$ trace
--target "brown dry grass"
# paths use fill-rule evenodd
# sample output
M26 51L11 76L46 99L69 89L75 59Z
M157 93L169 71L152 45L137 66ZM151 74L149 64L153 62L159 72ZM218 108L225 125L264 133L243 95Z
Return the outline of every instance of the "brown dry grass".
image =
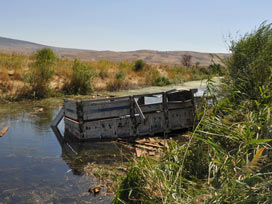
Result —
M196 74L192 72L192 69L185 69L184 67L167 65L155 65L145 64L144 70L134 71L135 62L123 61L118 63L105 60L100 60L98 61L83 61L94 75L92 82L93 91L97 91L127 89L152 85L155 80L159 77L165 77L170 79L171 83L178 83L192 79ZM9 97L13 98L17 95L24 95L28 88L30 88L27 79L30 74L34 59L33 55L25 56L18 54L8 54L0 53L0 90L1 98L5 97ZM55 70L54 76L50 83L52 90L56 92L61 92L64 86L69 83L73 74L73 60L66 59L62 58L63 59L58 58L53 69ZM116 80L116 74L121 71L124 75L124 79L120 80Z

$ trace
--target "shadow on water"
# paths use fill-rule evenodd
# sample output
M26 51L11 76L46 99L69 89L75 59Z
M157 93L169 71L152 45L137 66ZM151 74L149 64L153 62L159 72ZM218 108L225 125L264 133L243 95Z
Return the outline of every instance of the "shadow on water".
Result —
M63 159L71 169L75 175L83 175L84 173L83 168L89 163L94 163L98 165L118 166L120 163L127 162L130 157L132 156L133 152L128 146L121 144L116 141L98 141L84 142L80 142L69 135L63 133L57 128L51 127L57 138L60 145L62 149L62 153L61 155Z

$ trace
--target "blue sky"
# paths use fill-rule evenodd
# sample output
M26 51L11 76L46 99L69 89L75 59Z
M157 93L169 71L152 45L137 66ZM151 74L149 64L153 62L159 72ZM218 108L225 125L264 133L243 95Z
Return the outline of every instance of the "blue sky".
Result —
M235 38L258 27L262 22L266 20L270 23L272 22L272 1L266 0L154 0L7 0L0 0L0 36L30 41L52 46L98 50L112 50L121 51L145 49L160 50L187 50L205 52L228 52L228 47L225 41L229 41L229 35Z

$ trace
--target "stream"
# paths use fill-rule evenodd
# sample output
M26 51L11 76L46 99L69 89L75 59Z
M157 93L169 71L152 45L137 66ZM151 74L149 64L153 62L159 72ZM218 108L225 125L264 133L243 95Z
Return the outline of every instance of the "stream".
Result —
M89 188L99 185L100 183L95 177L84 175L84 166L88 163L103 164L113 166L113 168L122 162L126 161L130 154L128 149L117 142L98 142L85 144L75 143L71 144L72 148L68 145L61 144L50 127L50 124L60 107L43 105L42 107L38 106L31 102L25 103L14 104L1 104L0 109L7 111L0 112L0 132L5 125L10 127L6 134L0 138L0 204L35 203L55 203L111 203L114 196L108 192L104 187L99 194L95 196L88 192ZM116 96L165 91L171 89L183 89L198 88L200 96L206 88L204 81L191 81L181 85L162 87L150 87L134 90L111 93ZM59 126L62 134L65 125L62 122Z

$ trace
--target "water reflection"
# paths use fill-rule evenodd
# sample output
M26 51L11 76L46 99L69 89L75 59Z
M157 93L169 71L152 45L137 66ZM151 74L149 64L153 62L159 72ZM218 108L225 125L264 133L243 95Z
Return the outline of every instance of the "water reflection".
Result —
M45 108L42 112L35 111L35 108L27 108L23 106L21 112L12 113L8 114L0 114L0 129L7 125L11 127L8 131L0 140L0 203L92 203L110 203L113 197L109 195L105 196L102 191L100 195L96 197L91 196L88 192L89 188L98 184L95 178L84 176L80 170L86 163L79 159L79 155L83 154L84 151L75 155L67 152L61 148L57 139L50 127L50 123L55 114L57 113L58 109ZM74 170L71 172L70 166ZM5 107L10 108L10 106Z
M90 163L94 163L100 165L104 165L117 166L121 163L127 161L129 157L131 157L132 153L131 148L115 141L100 141L84 142L80 142L71 136L67 134L63 134L60 128L52 128L57 138L62 149L62 153L61 155L63 159L72 170L75 175L82 175L84 166Z

